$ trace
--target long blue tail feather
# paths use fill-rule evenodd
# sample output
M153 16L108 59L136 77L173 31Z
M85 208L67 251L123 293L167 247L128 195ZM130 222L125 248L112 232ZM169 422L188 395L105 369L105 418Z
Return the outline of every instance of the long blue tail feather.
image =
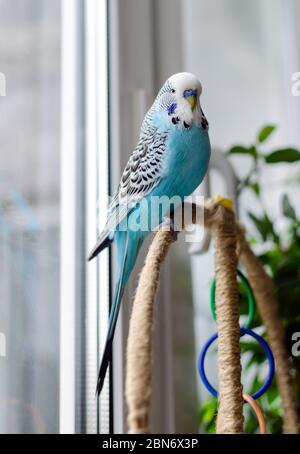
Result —
M119 280L117 286L113 304L111 309L109 323L109 328L108 332L105 346L99 370L97 383L96 394L100 395L103 387L106 374L109 365L111 361L112 355L112 345L116 326L120 307L124 289L122 285L122 280Z
M106 247L110 246L113 241L108 235L103 239L99 240L96 245L90 253L87 260L90 261L93 259L103 251Z
M127 283L135 263L138 252L142 243L142 239L129 232L117 232L114 239L118 250L118 276L114 298L110 313L108 333L103 355L99 371L96 392L99 395L103 387L107 369L111 361L112 355L112 345L120 307L124 289Z

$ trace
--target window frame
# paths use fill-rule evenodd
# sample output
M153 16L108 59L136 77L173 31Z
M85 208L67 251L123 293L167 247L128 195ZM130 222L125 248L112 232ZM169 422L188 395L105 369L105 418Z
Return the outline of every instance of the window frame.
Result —
M85 0L85 101L86 123L86 230L86 257L95 244L106 220L106 216L109 192L109 140L108 51L108 1ZM86 292L85 305L86 309L85 384L85 404L86 412L85 429L87 433L108 433L112 431L111 420L111 394L110 378L108 373L100 398L95 398L98 370L106 340L110 302L110 252L106 249L94 260L87 265L86 280Z
M83 74L81 70L83 60L82 43L83 34L82 13L82 0L63 0L61 12L62 41L61 52L61 177L61 221L60 244L60 287L60 377L59 390L60 398L59 429L61 434L74 434L78 429L78 423L76 413L79 397L77 390L77 372L82 362L82 349L83 329L81 318L83 308L82 304L84 289L84 267L83 263L84 251L83 247L84 223L78 222L84 210L83 190L84 182L82 171L84 153L83 144L84 117L82 108L84 99L83 86Z
M60 326L60 433L107 433L110 429L110 395L107 383L100 399L95 398L95 393L99 363L106 336L109 311L110 289L110 261L108 251L104 252L97 260L87 264L86 257L96 242L99 233L105 221L107 200L109 189L109 165L108 144L109 118L108 109L107 3L94 0L62 0L62 114L61 135L61 261Z

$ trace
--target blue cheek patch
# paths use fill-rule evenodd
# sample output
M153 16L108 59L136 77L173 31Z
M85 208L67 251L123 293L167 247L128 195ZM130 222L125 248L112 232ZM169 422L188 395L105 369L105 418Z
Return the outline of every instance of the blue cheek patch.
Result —
M169 107L168 105L168 114L170 115L174 113L177 107L177 104L176 103L172 103Z

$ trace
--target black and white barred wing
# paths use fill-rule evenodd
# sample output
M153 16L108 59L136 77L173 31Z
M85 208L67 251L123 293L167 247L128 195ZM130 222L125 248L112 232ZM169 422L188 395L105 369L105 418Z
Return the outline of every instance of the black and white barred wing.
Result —
M128 214L136 205L141 200L151 192L151 190L157 186L163 176L164 168L165 151L167 134L158 133L156 129L152 129L148 128L147 133L142 134L138 144L129 159L124 171L117 191L109 206L107 221L103 231L100 236L96 246L92 252L90 257L95 256L95 252L99 253L99 247L125 218Z

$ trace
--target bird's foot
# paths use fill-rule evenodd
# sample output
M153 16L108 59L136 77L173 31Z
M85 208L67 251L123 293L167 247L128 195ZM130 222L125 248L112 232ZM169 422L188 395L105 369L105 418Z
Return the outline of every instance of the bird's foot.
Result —
M178 232L176 229L176 228L173 217L166 217L165 216L164 221L162 224L163 230L167 230L170 231L172 238L173 242L176 242L178 238Z

